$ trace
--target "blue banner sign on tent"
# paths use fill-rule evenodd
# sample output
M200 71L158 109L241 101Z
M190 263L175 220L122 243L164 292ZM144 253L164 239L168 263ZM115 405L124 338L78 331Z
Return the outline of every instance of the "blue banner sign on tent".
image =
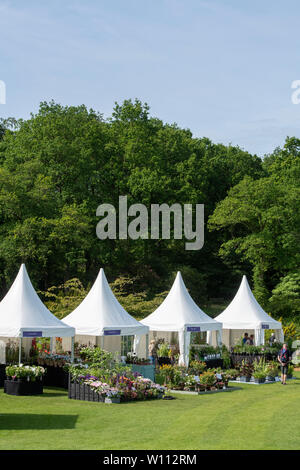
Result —
M262 324L262 329L269 329L269 325L267 324Z
M42 336L42 331L24 331L23 333L23 337L42 337L43 335Z
M201 331L200 327L187 327L187 332L199 332Z
M121 334L121 330L104 330L104 334L105 336L114 335L119 335Z

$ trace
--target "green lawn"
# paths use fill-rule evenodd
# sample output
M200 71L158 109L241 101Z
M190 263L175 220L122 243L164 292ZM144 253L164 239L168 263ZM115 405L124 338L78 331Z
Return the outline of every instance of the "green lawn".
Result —
M55 388L46 388L43 396L31 397L19 397L9 396L0 391L0 449L18 450L25 449L107 449L146 449L151 450L174 449L300 449L300 375L298 371L298 380L289 381L287 386L273 384L260 386L235 384L236 390L231 392L194 396L176 394L177 399L172 401L155 401L110 405L69 400L65 392Z

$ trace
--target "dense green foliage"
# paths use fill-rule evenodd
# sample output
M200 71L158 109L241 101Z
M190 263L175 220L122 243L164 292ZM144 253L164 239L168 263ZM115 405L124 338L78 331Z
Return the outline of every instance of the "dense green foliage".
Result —
M26 121L5 120L0 126L0 278L3 295L11 283L21 262L26 263L35 287L42 291L49 307L60 317L70 312L85 295L99 269L103 266L115 292L127 310L139 318L147 315L159 304L172 283L176 270L181 270L186 284L195 300L203 305L210 298L230 298L239 284L242 272L254 283L255 293L264 306L279 315L295 316L299 311L299 211L300 139L287 139L285 146L263 160L237 147L214 144L207 138L194 138L190 131L150 116L148 105L128 100L121 105L116 104L111 118L105 120L102 115L83 106L65 107L53 102L41 104L38 113ZM110 203L118 208L118 197L127 194L128 204L143 203L148 207L153 203L203 203L205 207L205 244L200 251L185 251L184 240L98 240L95 229L99 219L95 214L99 204Z

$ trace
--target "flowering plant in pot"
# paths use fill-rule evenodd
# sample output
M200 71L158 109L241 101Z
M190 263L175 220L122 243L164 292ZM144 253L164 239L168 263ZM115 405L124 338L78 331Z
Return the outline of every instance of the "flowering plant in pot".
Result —
M205 371L206 367L206 363L202 361L196 360L195 360L191 362L189 366L189 373L192 374L196 375L200 375Z
M43 385L42 378L46 371L43 367L39 366L25 366L21 364L17 365L6 366L6 374L7 378L4 382L4 392L10 395L34 395L43 393Z
M243 360L240 367L240 381L249 382L252 375L253 369L253 365L250 363L244 360Z
M9 380L18 380L30 382L31 381L33 382L39 379L41 380L46 371L47 370L40 366L33 366L25 365L19 364L21 365L11 365L6 367L6 375Z
M216 383L216 378L214 372L208 371L202 374L199 379L201 385L205 385L205 389L208 390L210 390L212 386Z
M108 404L115 403L120 403L121 395L120 389L111 387L106 391L105 403L110 403Z
M196 386L197 382L194 377L193 375L188 375L185 379L185 383L184 390L190 391L194 391Z

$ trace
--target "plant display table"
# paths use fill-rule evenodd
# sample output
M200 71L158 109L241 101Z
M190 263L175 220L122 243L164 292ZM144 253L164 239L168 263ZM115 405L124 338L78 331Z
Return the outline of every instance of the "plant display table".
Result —
M269 361L276 360L277 356L277 353L256 354L244 353L231 353L230 355L231 363L233 367L236 367L242 364L242 361L247 361L245 362L252 364L255 360L255 362L259 362L261 360Z
M19 379L14 380L4 380L4 393L17 396L36 395L43 394L43 384L42 380L30 381L26 381Z

